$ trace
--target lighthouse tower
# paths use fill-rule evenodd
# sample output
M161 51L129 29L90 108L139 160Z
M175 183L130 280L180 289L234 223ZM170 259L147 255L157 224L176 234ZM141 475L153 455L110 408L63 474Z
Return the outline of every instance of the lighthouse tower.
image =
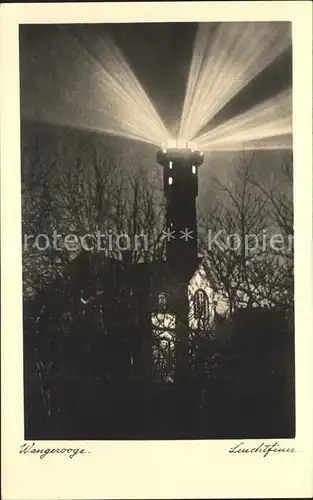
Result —
M188 365L188 320L189 305L188 294L188 285L199 264L197 248L197 224L196 201L198 193L198 170L203 162L203 153L199 151L194 143L181 140L171 140L157 152L157 161L163 168L164 193L166 198L166 210L167 238L166 257L174 287L179 287L180 295L175 312L177 323L177 345L176 349L177 355L177 368L180 375L184 372L184 368Z
M198 264L197 253L197 225L196 200L198 193L198 170L203 162L203 153L196 149L196 145L190 142L176 140L178 141L169 141L168 145L159 150L157 154L157 161L163 168L164 191L167 201L166 215L167 229L167 247L166 252L167 260L173 272L180 280L189 281L195 271Z

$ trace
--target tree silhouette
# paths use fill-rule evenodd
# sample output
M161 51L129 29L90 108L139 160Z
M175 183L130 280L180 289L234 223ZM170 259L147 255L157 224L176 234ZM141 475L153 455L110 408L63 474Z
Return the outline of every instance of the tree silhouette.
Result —
M254 156L248 160L243 156L234 168L232 176L225 184L216 179L212 179L218 190L218 201L209 207L206 212L200 215L200 225L205 236L200 239L200 246L206 257L203 262L209 281L215 291L229 303L229 312L232 313L236 308L246 306L277 306L292 307L293 297L293 250L292 243L293 233L292 212L292 180L290 164L284 164L282 170L288 181L285 185L283 192L279 187L277 179L271 179L267 185L255 176L254 169ZM281 249L276 249L272 242L275 238L282 242ZM210 246L207 238L210 234Z

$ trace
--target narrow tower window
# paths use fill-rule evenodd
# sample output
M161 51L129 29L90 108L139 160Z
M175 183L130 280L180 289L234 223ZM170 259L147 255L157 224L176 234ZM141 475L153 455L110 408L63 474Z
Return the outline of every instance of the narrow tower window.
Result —
M192 169L192 173L195 174L196 174L196 168L193 164Z
M171 160L169 163L169 169L172 169L173 163Z
M173 181L173 178L171 177L169 177L169 185L172 185Z

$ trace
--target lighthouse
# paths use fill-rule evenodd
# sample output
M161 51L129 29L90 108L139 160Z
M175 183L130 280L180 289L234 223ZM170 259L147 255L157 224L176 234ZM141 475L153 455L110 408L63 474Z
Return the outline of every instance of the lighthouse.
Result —
M174 140L169 142L160 149L157 154L157 161L163 168L163 174L164 192L166 199L166 212L167 240L166 257L172 271L180 280L189 281L196 269L198 264L197 251L197 224L196 201L198 193L198 171L203 162L203 153L197 149L196 144L186 141Z
M157 153L157 163L163 167L164 194L166 198L166 235L167 239L166 250L166 258L171 277L173 288L179 289L179 299L173 312L177 319L176 342L177 374L179 379L183 379L188 365L189 323L189 310L188 285L199 264L197 244L197 220L196 201L198 193L198 171L203 162L203 152L199 151L195 143L183 140L170 140L167 144L163 144L161 148Z

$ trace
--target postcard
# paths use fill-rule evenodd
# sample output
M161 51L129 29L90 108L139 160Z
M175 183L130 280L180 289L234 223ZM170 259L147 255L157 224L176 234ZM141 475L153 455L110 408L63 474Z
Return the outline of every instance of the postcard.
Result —
M313 492L312 307L312 6L310 2L168 2L15 4L1 6L1 101L2 361L2 430L3 492L5 500L28 500L142 498L275 498L310 497Z

